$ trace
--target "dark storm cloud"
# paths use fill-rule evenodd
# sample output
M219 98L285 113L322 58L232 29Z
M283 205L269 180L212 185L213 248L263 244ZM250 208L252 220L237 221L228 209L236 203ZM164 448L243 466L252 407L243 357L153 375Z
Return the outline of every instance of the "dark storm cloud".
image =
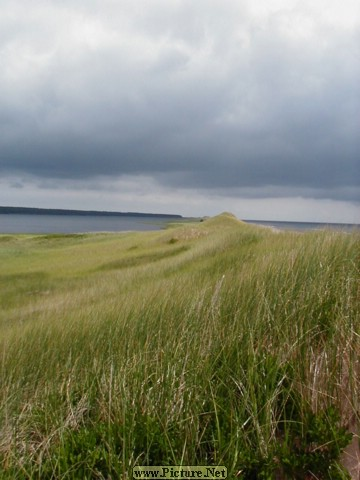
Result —
M13 23L1 36L0 55L5 67L0 75L0 170L3 175L17 173L52 179L95 179L100 176L149 175L167 185L222 191L263 192L270 188L275 195L285 191L298 195L349 200L358 200L360 142L358 132L360 104L359 22L352 28L323 23L310 28L306 21L315 20L296 7L291 10L284 8L262 18L251 13L248 2L167 2L156 1L149 8L145 2L125 2L121 5L78 2L65 3L62 8L35 9L28 23L24 14L15 20L10 14L22 2L7 2L2 8ZM306 30L296 33L296 27L300 25Z

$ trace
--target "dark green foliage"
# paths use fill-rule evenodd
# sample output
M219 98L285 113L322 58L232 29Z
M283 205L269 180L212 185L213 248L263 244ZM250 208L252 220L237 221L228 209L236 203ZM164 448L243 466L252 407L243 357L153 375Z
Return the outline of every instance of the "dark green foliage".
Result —
M37 466L32 465L28 466L31 476L23 478L40 478L44 480L49 480L55 478L64 478L74 480L104 478L117 478L124 470L122 463L122 454L127 441L139 465L166 465L179 463L181 456L181 449L179 433L175 425L164 428L159 420L153 417L138 414L131 425L99 422L95 423L88 423L75 430L68 429L61 437L58 444L53 447L45 460Z
M139 464L146 465L169 465L179 463L181 456L182 440L179 434L179 429L176 424L167 425L166 429L159 419L149 416L139 415L135 420L135 424L133 427L133 446L135 457L139 459Z
M303 479L310 472L314 473L318 479L331 479L344 478L339 476L335 466L335 462L339 461L341 451L351 442L352 435L345 430L340 424L340 416L338 410L333 406L331 406L316 414L309 410L303 413L303 423L295 422L288 422L287 427L288 445L284 446L279 450L282 454L280 460L283 468L288 478Z
M315 478L321 480L340 480L346 478L348 474L339 466L340 455L344 448L350 443L352 436L340 424L339 412L333 405L316 414L309 409L300 413L292 409L292 418L287 418L282 425L283 427L279 432L277 440L266 457L257 456L248 452L242 453L239 470L243 473L241 478L248 480L259 479L273 479L277 478L293 480L303 480L307 478Z
M55 478L65 478L71 480L85 479L108 478L116 477L121 470L121 450L122 440L120 431L115 426L102 423L85 425L74 431L68 430L61 438L59 444L54 447L48 457L39 467L37 473L33 472L34 476L45 480L49 480Z

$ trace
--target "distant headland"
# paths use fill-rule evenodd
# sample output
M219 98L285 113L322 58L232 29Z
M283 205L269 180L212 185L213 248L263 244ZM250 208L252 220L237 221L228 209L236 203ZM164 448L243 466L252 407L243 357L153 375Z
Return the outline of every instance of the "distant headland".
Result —
M41 215L47 215L90 216L101 216L124 217L128 217L169 218L184 218L180 215L176 214L159 214L151 213L129 212L98 211L94 210L81 210L59 209L37 208L26 207L22 207L0 206L0 214L18 214Z

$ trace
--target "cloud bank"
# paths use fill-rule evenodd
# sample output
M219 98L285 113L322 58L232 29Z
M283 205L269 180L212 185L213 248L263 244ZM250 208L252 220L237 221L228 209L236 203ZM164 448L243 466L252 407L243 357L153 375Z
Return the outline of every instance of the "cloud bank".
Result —
M11 189L29 182L40 191L42 185L80 186L83 190L103 192L111 188L111 181L123 182L149 179L153 193L158 188L170 200L181 190L189 200L190 192L207 197L242 199L287 198L320 199L348 203L350 209L359 204L360 150L360 7L357 0L304 2L277 0L273 2L242 0L196 0L137 0L117 2L110 0L34 1L30 9L24 0L4 0L0 8L0 175Z

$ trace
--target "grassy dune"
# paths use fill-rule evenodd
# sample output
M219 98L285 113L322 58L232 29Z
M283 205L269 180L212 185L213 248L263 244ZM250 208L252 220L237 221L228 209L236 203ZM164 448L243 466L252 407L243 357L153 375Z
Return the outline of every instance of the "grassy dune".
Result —
M352 439L346 426L359 420L360 408L359 255L359 235L324 231L304 233L278 232L240 222L227 213L203 222L180 225L158 232L75 235L2 235L0 241L0 479L87 479L132 478L133 465L226 465L230 478L347 479L339 454Z

